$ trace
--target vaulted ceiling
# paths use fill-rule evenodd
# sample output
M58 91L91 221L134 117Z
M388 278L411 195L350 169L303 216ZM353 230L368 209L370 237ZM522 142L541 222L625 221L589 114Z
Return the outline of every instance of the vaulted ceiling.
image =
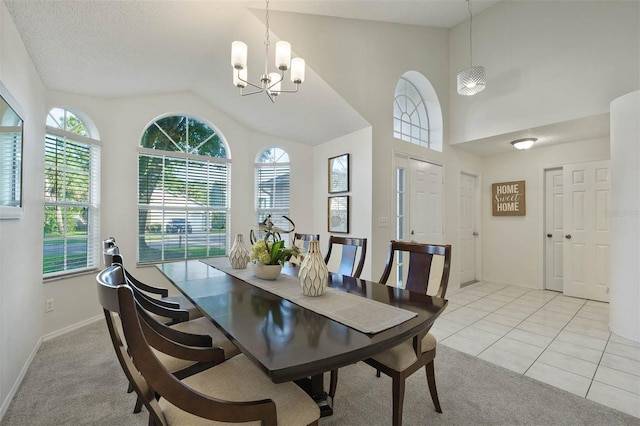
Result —
M244 40L249 46L250 58L249 69L259 70L263 67L264 17L265 2L259 1L130 1L4 0L44 84L50 90L109 99L150 94L191 91L252 130L314 145L368 126L367 122L308 65L306 80L297 95L281 95L274 105L263 95L241 97L232 83L230 60L230 44L235 39ZM270 10L449 28L468 18L467 4L464 0L418 1L389 0L347 1L284 0L270 2ZM494 4L498 0L476 0L473 4L474 14ZM271 18L272 44L277 38L277 20ZM295 54L295 39L290 41Z

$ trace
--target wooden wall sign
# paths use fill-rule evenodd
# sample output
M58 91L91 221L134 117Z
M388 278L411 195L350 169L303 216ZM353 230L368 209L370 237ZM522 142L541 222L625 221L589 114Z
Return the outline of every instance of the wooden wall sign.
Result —
M515 181L511 182L492 183L492 210L493 216L526 216L526 204L525 181Z

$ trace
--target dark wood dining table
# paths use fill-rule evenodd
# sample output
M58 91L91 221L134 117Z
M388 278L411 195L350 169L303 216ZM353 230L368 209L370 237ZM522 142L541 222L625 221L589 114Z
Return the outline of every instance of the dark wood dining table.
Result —
M332 414L332 401L328 401L323 384L323 373L366 359L375 354L409 339L430 328L436 319L444 310L447 304L446 300L378 283L330 273L328 285L332 288L403 309L415 312L416 316L400 324L374 334L363 333L289 301L197 260L187 260L156 265L161 273L166 277L250 359L276 383L291 381L302 383L318 403L323 416ZM283 274L296 275L296 267L284 267Z

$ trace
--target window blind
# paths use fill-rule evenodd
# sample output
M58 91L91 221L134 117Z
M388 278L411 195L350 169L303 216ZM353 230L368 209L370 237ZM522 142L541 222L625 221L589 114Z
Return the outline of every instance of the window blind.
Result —
M44 277L97 267L99 263L99 193L100 145L73 140L61 131L61 135L48 133L45 138L45 205L43 263Z

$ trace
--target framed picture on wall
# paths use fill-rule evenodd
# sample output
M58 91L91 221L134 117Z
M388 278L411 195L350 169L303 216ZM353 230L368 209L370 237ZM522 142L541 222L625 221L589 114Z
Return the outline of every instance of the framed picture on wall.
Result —
M336 157L329 158L328 163L328 193L334 193L349 192L349 174L350 154L344 154Z
M334 196L332 197L328 197L328 232L333 233L349 233L349 196Z

